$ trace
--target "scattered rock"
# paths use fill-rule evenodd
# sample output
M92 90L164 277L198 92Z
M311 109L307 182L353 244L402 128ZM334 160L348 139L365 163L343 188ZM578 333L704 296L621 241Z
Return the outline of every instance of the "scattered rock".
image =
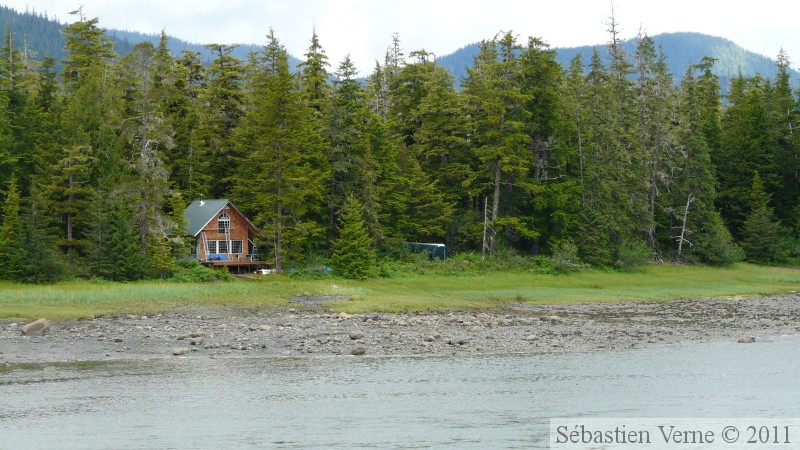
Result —
M181 347L175 347L177 348L173 348L173 355L176 356L183 355L189 351L189 349Z
M358 356L365 355L366 353L366 348L362 346L354 346L351 351L351 355Z
M21 330L23 335L30 336L42 336L50 326L49 322L46 319L42 318L26 325Z
M736 342L741 343L747 344L750 343L754 343L756 339L755 337L742 337Z
M115 343L119 343L123 342L123 339L119 337L115 338L113 340Z
M362 332L358 331L352 331L348 333L349 338L352 340L358 340L364 338L364 334Z
M189 338L189 344L193 346L197 346L202 344L203 343L203 339L204 338L200 337Z
M769 327L774 325L774 321L770 319L763 318L759 320L759 324L764 327Z
M468 339L464 338L456 338L454 339L450 339L446 342L450 345L454 345L453 346L457 345L462 346L468 343Z
M43 372L47 372L49 373L56 372L56 370L57 370L55 366L47 366L43 368Z

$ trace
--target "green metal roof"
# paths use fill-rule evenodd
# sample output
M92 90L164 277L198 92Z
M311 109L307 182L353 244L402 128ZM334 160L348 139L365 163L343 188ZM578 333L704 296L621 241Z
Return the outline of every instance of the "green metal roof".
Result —
M184 215L188 230L190 236L197 236L214 217L229 203L229 199L213 199L211 200L194 200L186 209Z
M246 220L248 226L254 234L260 232L247 217L244 216L234 204L227 199L212 199L210 200L195 200L187 207L184 213L189 235L196 237L219 212L228 204L232 208Z

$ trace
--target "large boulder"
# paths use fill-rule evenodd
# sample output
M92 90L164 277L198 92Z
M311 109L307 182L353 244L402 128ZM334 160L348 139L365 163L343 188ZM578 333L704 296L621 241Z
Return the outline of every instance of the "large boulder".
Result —
M47 330L50 326L49 321L43 318L26 325L22 327L22 334L28 336L42 336Z

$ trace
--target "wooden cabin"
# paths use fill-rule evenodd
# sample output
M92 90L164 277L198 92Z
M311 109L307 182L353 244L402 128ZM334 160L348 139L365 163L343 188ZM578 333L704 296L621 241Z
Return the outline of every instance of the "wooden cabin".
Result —
M248 271L263 266L265 262L259 260L257 248L253 241L254 236L258 233L258 229L227 199L214 199L210 200L196 200L187 207L184 215L190 236L194 239L192 256L206 266L235 268L237 273L243 270Z

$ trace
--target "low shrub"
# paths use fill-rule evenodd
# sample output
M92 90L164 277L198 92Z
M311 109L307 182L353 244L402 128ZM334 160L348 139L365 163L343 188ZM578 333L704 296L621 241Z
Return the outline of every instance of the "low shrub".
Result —
M204 266L197 261L191 260L182 260L177 262L177 266L169 280L179 282L205 282L232 281L235 277L225 268L219 269L215 269Z
M569 240L560 240L554 242L550 245L551 247L553 264L552 268L557 273L569 273L582 271L584 267L578 256L578 248L576 244Z

